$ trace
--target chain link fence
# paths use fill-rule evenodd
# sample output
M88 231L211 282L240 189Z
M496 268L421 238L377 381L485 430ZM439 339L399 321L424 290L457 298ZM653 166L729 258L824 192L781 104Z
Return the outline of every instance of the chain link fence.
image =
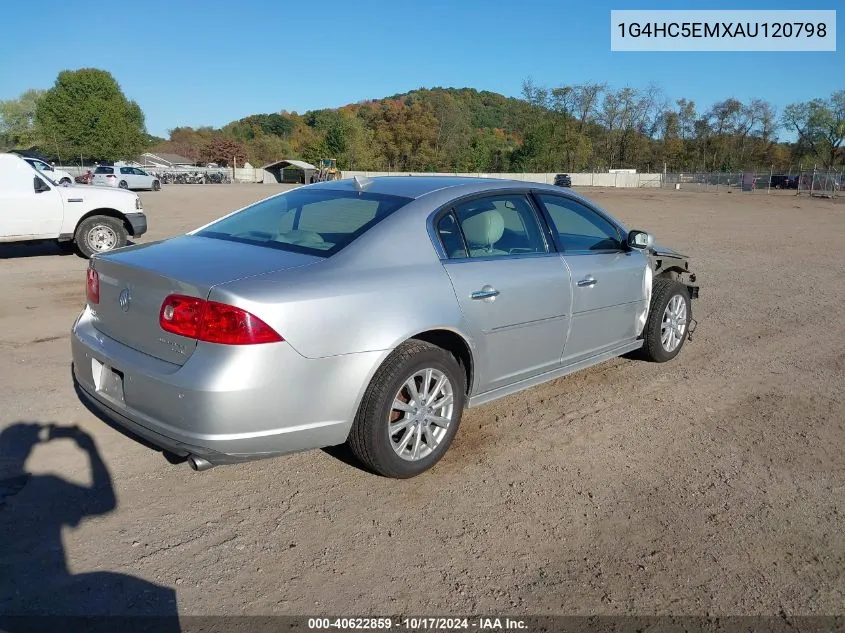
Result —
M617 173L599 172L499 173L456 173L343 171L343 177L364 176L409 175L421 176L448 175L510 179L551 184L558 173L568 173L574 188L658 188L705 192L716 191L741 191L759 194L786 194L833 198L842 197L845 192L845 170L804 169L795 171L780 171L771 169L767 171L722 172ZM150 173L155 173L164 184L196 184L246 182L262 182L264 173L262 168L179 167L167 168L148 166L141 168ZM90 168L74 165L56 166L67 171L73 176L83 175Z
M842 195L845 190L845 173L836 170L826 171L813 169L786 172L773 170L765 171L677 173L666 173L662 175L662 187L690 191L738 191L769 194L776 193L790 193L794 195L804 195L834 198Z

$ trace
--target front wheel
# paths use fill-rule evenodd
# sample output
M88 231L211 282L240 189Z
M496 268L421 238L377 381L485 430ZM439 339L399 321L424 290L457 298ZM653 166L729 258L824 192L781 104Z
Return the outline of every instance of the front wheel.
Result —
M93 216L80 223L75 234L74 241L81 256L88 258L97 253L104 253L125 246L128 240L128 233L122 222L115 218L107 216Z
M406 478L418 475L434 466L444 455L458 430L465 403L466 377L464 371L452 354L441 348L423 341L413 340L402 344L390 355L376 373L364 396L350 433L348 444L353 454L370 470L385 477Z
M645 359L654 362L664 362L674 359L680 352L688 334L691 317L691 301L689 291L685 285L675 279L659 277L654 280L649 316L643 332L644 344L641 351Z
M158 191L161 189L161 185L159 180L154 180L152 184L152 190L154 191Z

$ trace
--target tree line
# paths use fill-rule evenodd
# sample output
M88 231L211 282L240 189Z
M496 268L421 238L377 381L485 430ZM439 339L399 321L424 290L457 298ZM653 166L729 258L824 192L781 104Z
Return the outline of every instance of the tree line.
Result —
M142 109L124 95L117 82L106 70L83 69L61 72L50 90L29 90L16 99L0 102L0 149L35 147L60 159L127 159L146 151L175 152L199 163L262 165L281 158L299 158L312 162L322 158L336 158L342 169L382 171L532 172L599 171L615 168L632 168L642 171L728 171L755 169L795 170L799 165L841 169L845 160L845 90L836 90L828 97L788 105L780 112L764 99L740 100L730 97L702 109L690 99L670 100L660 86L614 88L602 82L546 87L525 79L519 99L469 88L422 89L336 108L299 113L283 111L248 116L221 127L175 127L165 140L147 135ZM778 139L783 133L796 140L788 143Z

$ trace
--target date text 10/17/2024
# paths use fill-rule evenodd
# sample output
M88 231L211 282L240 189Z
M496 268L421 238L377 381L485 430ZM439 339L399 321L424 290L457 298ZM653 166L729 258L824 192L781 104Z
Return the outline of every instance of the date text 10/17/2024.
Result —
M494 631L512 630L516 631L528 629L525 620L505 617L478 617L474 618L460 617L413 617L391 618L387 617L359 618L309 618L307 624L309 629L316 630L329 630L333 629L348 630L386 630L395 629L413 631L485 630Z

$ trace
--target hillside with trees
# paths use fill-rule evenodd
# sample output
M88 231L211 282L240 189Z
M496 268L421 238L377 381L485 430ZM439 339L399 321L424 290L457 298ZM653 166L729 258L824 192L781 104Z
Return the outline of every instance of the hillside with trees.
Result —
M760 169L795 170L800 165L841 169L845 160L845 90L835 91L828 97L788 105L782 112L763 99L744 102L730 97L703 108L689 99L670 100L659 86L615 88L599 82L546 88L526 79L519 99L470 88L426 88L331 109L254 114L220 127L175 127L164 140L147 135L140 106L126 98L109 72L93 69L62 72L50 90L29 90L16 99L0 102L0 149L37 146L46 154L62 160L128 158L143 150L178 153L200 163L241 164L246 160L258 166L280 158L299 158L313 162L322 157L336 157L342 169L382 171L533 172L572 172L628 168L649 171L709 171ZM778 140L784 137L797 139L789 143Z

